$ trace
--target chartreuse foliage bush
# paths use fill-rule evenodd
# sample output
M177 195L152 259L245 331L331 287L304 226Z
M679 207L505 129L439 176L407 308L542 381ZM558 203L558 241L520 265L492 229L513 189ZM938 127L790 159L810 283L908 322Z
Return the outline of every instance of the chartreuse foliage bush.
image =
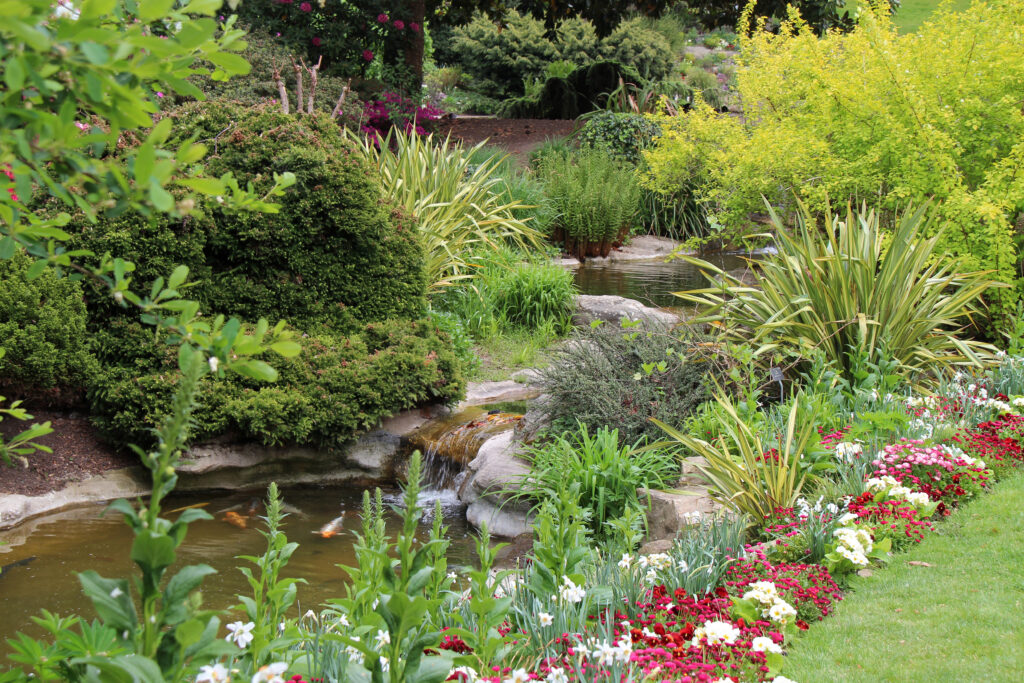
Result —
M6 352L0 359L0 389L20 398L75 403L80 397L80 387L99 366L88 348L86 338L86 312L81 283L68 280L49 271L32 280L25 279L26 273L33 260L20 249L9 259L0 261L0 345Z
M688 257L682 257L700 266L715 283L704 289L677 294L699 307L694 322L714 322L726 338L741 342L754 342L794 360L807 359L816 348L846 381L855 383L859 361L878 362L882 353L895 361L899 373L912 382L923 381L938 370L959 364L976 363L992 349L988 345L960 337L977 315L980 296L998 286L985 272L966 271L963 263L939 251L945 232L936 229L928 207L904 212L887 231L878 212L848 208L844 216L828 214L820 224L801 206L796 226L791 230L771 211L778 257L762 261L757 285L748 285L711 264Z
M742 118L719 116L704 106L677 117L658 117L664 133L647 155L650 185L664 190L695 182L701 200L727 228L744 229L750 213L762 211L762 195L783 214L795 213L797 197L813 212L822 213L830 200L871 199L889 213L908 203L934 197L942 202L927 235L936 235L947 221L937 249L964 258L965 270L993 270L998 281L1014 283L1019 259L1012 226L1018 212L1024 209L1024 119L1019 100L1020 83L1024 81L1024 53L1006 47L1019 42L1024 13L1023 0L980 1L961 13L941 9L914 34L900 35L889 18L861 6L861 21L851 33L819 36L797 18L786 20L777 34L758 29L744 38L735 78L745 114ZM996 323L1006 316L1017 293L1006 289L986 292Z
M546 36L543 22L513 10L503 15L501 28L485 14L476 14L470 22L453 30L452 48L460 65L471 78L471 89L486 96L501 99L522 94L524 90L524 80L542 76L548 63L563 58L551 40ZM572 46L578 50L579 38L574 38Z

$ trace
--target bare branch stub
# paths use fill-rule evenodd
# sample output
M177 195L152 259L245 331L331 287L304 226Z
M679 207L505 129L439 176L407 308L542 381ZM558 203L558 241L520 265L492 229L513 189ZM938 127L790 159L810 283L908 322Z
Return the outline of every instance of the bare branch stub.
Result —
M286 115L290 113L290 109L289 100L285 83L280 71L281 67L275 64L272 74L274 80L277 86L281 103L282 111Z

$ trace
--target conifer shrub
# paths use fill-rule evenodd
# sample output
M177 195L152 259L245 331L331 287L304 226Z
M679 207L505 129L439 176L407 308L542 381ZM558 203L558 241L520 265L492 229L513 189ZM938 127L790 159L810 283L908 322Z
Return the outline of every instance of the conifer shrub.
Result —
M250 320L283 318L304 331L324 325L336 331L354 330L367 322L421 317L425 312L424 254L412 222L383 201L380 183L373 170L327 116L285 116L271 106L251 108L225 102L191 103L172 113L176 130L207 143L206 174L217 177L231 171L241 184L252 183L257 192L270 186L274 172L291 171L298 181L281 199L278 214L225 212L214 199L199 205L188 218L128 214L92 226L80 217L68 231L77 233L76 245L100 254L108 252L140 264L135 278L145 286L158 275L167 276L171 264L184 263L201 282L190 294L208 307L210 313L230 313Z
M81 385L98 367L95 359L88 349L86 333L86 312L81 284L64 277L58 277L49 269L30 281L24 277L33 260L19 250L9 259L0 259L0 346L6 350L0 358L0 392L14 399L27 399L36 405L45 404L72 405L80 401Z

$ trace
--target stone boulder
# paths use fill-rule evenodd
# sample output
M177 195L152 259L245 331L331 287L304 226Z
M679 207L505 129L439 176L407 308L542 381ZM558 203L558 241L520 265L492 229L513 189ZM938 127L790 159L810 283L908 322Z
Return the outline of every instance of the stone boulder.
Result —
M486 441L480 448L476 456L466 467L466 473L458 492L459 499L469 505L466 518L478 528L484 521L494 536L511 537L529 532L532 519L527 501L512 500L515 493L519 491L530 470L528 463L517 456L521 445L513 439L513 432L509 430L498 434Z
M703 516L713 514L717 505L712 501L706 489L702 487L691 487L680 493L652 490L641 488L637 490L641 503L647 506L648 540L674 539L682 528L700 520Z
M611 295L579 295L576 302L576 311L573 316L573 324L578 327L588 327L593 321L597 320L618 325L624 317L631 321L641 320L669 326L675 325L680 322L680 316L665 310L646 306L637 301L623 297Z

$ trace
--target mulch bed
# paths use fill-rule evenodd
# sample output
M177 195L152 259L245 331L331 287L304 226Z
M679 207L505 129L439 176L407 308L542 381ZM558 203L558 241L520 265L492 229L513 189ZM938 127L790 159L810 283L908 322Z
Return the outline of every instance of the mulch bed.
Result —
M506 149L522 162L527 163L529 153L549 139L556 139L566 137L579 127L578 122L571 120L528 119L502 119L486 117L456 117L442 126L440 133L442 137L450 133L452 137L461 140L468 145L474 145L487 139L489 144Z
M7 467L0 460L0 494L39 495L62 488L69 482L82 480L96 474L139 464L138 458L131 452L119 453L101 441L96 430L83 415L32 410L33 419L25 422L7 418L0 422L0 434L5 440L27 428L30 424L51 421L54 433L36 440L41 444L52 448L52 453L36 452L27 456L28 464L27 468L16 462L14 467Z

